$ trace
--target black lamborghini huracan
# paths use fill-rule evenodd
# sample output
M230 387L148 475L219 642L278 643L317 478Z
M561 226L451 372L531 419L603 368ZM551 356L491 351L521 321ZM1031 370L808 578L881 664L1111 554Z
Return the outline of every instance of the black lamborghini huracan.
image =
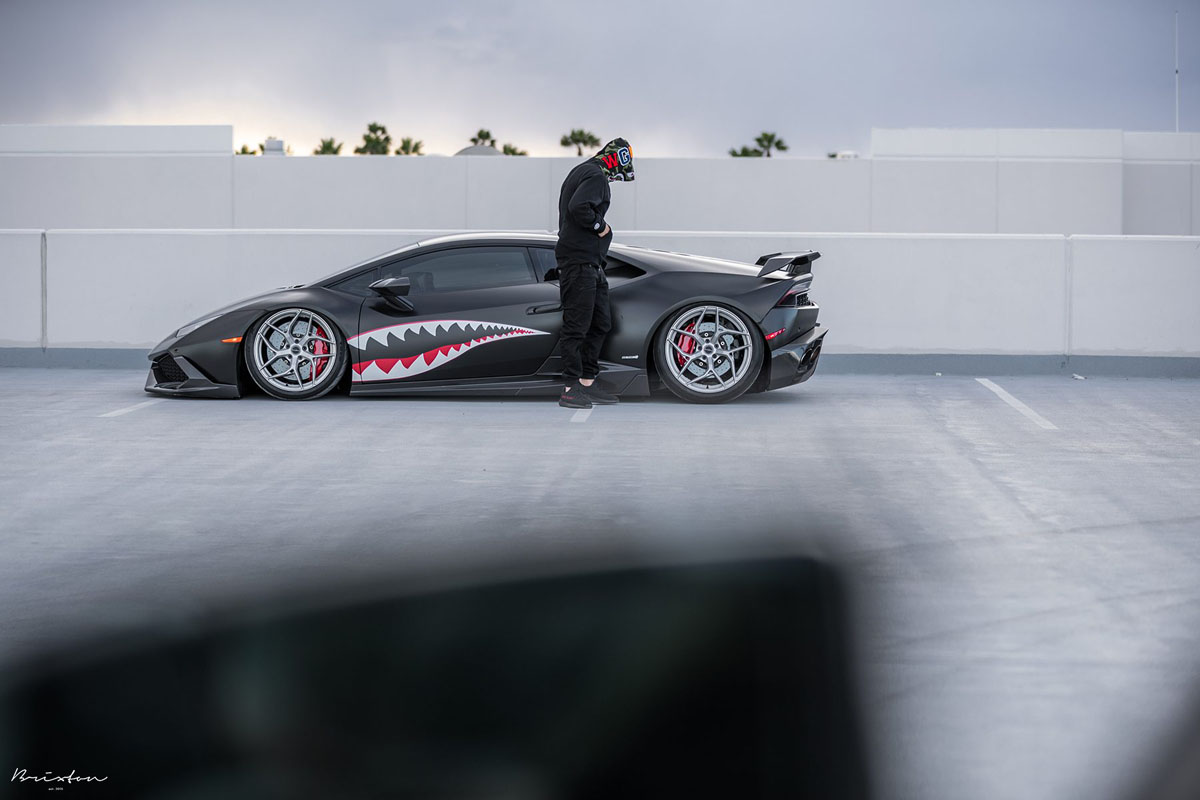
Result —
M231 305L180 328L153 349L146 392L170 396L237 398L253 386L278 399L313 399L347 383L350 394L553 395L561 389L560 359L555 353L561 321L553 235L488 233L449 236L426 240L374 258L309 284L284 288ZM722 403L745 393L778 388L807 380L815 370L826 330L817 325L818 308L808 297L816 251L763 255L755 265L614 244L605 264L615 321L603 351L601 380L620 397L643 396L662 386L689 402Z

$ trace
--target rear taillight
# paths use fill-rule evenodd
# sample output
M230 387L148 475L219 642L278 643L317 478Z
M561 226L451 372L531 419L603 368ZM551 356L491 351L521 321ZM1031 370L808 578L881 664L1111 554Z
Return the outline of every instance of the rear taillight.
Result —
M802 307L810 304L807 292L799 290L791 290L777 303L776 307Z
M776 305L776 307L795 307L808 305L809 303L807 295L812 283L812 277L811 273L806 273L800 276L794 281L792 286L785 295Z

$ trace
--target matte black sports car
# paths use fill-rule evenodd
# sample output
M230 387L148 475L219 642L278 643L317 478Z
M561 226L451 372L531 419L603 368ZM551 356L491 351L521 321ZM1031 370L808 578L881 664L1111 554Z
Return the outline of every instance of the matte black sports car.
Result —
M280 399L313 399L347 383L351 394L500 395L557 394L562 385L560 359L555 352L561 320L552 235L488 233L449 236L426 240L369 260L312 283L279 289L226 307L180 328L153 349L146 391L160 395L235 398L254 386ZM777 253L760 257L755 265L613 244L605 264L615 321L603 351L601 380L618 396L645 396L660 385L689 402L715 403L808 380L815 370L826 330L817 325L818 307L809 300L810 266L820 253Z

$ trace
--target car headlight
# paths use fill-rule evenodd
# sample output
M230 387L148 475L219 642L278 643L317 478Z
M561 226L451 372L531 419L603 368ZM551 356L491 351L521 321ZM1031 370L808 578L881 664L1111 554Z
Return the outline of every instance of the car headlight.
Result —
M193 332L204 325L217 319L221 315L215 315L210 317L199 320L184 326L178 329L175 334L175 338L181 338Z

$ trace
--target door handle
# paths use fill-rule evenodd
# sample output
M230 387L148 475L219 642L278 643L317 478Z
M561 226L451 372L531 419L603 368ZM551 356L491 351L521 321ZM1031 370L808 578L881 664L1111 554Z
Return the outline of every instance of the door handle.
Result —
M531 306L527 308L526 313L531 315L536 314L555 312L561 311L562 309L561 303L552 303L550 304L546 304Z

